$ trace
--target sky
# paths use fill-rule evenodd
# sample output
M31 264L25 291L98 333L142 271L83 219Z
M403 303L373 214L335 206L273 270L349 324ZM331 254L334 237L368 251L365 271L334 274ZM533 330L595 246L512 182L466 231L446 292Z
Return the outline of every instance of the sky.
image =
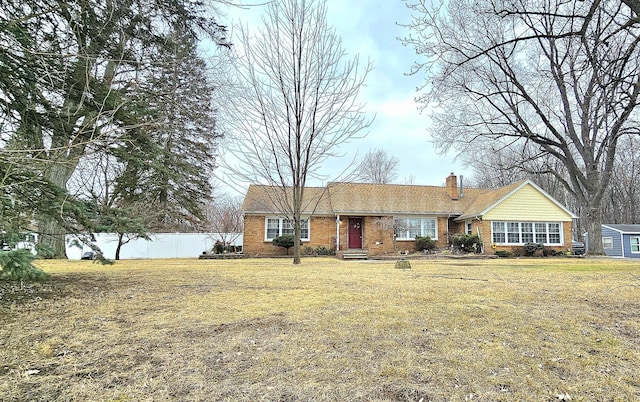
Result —
M346 155L342 160L327 161L322 171L340 170L339 166L350 163L357 154L361 158L370 150L378 148L399 159L396 182L427 185L444 185L445 178L452 172L458 175L465 175L464 167L452 154L441 156L437 154L430 140L428 132L429 119L426 113L421 113L415 100L417 87L424 82L424 74L408 75L416 58L414 48L403 46L398 38L410 35L408 29L398 25L411 22L411 12L402 0L328 0L328 22L342 39L349 58L359 55L361 62L370 59L373 63L373 71L369 73L360 97L371 117L375 116L375 120L369 128L366 137L341 145L340 151ZM244 7L228 7L225 22L231 26L240 23L251 28L260 23L260 17L267 6ZM241 4L257 4L244 0Z

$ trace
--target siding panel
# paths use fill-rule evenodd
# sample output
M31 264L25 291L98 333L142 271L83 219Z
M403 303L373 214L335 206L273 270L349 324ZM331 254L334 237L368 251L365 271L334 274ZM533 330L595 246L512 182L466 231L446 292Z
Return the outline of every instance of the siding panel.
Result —
M501 220L524 221L555 222L559 221L570 222L572 217L532 186L528 184L489 211L482 219L499 221Z
M613 248L604 250L606 255L611 256L615 256L622 257L623 255L622 240L622 236L620 232L611 229L605 226L602 226L602 237L611 237L613 244Z
M630 258L640 258L640 253L632 253L631 248L631 237L636 237L640 236L640 234L625 234L624 233L623 238L624 256Z

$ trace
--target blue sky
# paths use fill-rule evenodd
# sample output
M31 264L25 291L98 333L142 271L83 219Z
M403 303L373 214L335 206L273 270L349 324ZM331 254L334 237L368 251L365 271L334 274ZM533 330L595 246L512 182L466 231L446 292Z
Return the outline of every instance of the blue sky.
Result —
M368 112L376 117L366 137L341 146L341 152L347 155L340 161L328 161L323 168L330 172L332 167L349 163L357 153L361 157L371 149L380 148L400 160L396 182L404 183L412 176L413 184L444 185L445 178L452 172L466 175L462 163L453 160L455 155L437 156L427 131L429 120L426 114L420 112L414 99L417 95L416 89L424 80L423 74L407 76L416 57L415 52L411 47L404 47L397 38L409 35L408 29L397 25L410 22L411 13L402 0L328 0L328 22L342 38L344 46L350 56L359 55L362 61L369 59L373 62L374 70L369 74L360 99L366 103ZM229 7L225 23L249 25L250 30L258 24L266 5L246 8ZM256 4L243 0L241 4Z

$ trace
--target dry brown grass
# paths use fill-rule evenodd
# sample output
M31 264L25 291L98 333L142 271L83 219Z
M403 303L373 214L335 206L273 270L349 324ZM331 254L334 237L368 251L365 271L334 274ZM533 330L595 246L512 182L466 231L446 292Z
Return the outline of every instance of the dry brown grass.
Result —
M53 275L50 282L20 289L3 285L0 304L0 399L6 401L43 400L155 401L160 400L399 400L548 401L571 397L571 401L640 400L640 266L633 262L602 259L557 259L412 261L412 270L394 270L394 262L349 262L320 258L304 260L302 266L293 266L289 260L256 259L228 261L197 260L123 261L109 267L78 261L39 262L42 268Z

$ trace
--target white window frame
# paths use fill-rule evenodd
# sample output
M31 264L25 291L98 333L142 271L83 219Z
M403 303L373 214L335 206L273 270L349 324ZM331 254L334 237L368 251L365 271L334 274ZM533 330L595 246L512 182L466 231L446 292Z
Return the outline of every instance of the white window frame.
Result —
M522 222L506 221L492 221L491 226L491 235L492 243L500 245L523 245L529 242L523 241L523 233L527 233L527 237L533 237L534 242L540 243L540 239L545 246L562 246L564 243L563 222L530 222L526 221ZM550 242L551 238L558 236L559 242ZM527 228L526 231L522 231L525 224Z
M534 226L534 222L521 222L520 225L520 236L521 240L524 244L528 243L532 243L535 238ZM526 231L525 229L525 224L527 227ZM526 237L527 239L524 238Z
M606 249L613 249L613 237L609 236L605 236L603 237L602 238L603 248Z
M630 236L630 250L632 254L640 254L640 236ZM634 251L634 245L633 240L637 241L635 245L637 249L638 250Z
M265 217L264 236L265 242L271 242L275 237L290 233L293 234L293 227L292 220L285 218L272 216ZM306 242L310 241L310 218L301 218L301 241ZM277 223L277 234L271 238L269 235L269 222L273 223ZM306 238L304 235L306 229ZM289 226L286 229L285 226Z
M498 221L494 221L491 223L492 233L492 243L497 244L506 244L506 238L507 234L506 223L504 222ZM501 242L500 240L496 240L496 235L501 235L505 238Z
M416 233L417 236L425 237L428 236L433 240L438 240L438 222L437 218L426 217L404 216L394 217L394 227L398 227L398 221L419 221L419 233ZM415 240L416 235L412 237L412 231L408 228L401 231L396 232L396 240L408 241ZM429 221L433 222L433 235L427 232L429 228L425 221Z

